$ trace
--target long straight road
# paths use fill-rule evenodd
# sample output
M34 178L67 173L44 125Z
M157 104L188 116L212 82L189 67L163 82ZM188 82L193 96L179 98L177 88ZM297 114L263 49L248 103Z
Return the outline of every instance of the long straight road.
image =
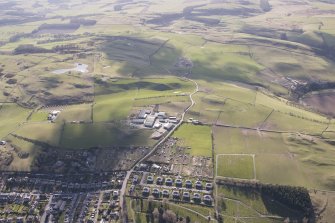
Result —
M121 216L124 216L124 194L125 196L128 181L137 164L142 162L152 155L157 149L161 144L163 144L184 121L185 114L194 106L195 102L193 98L193 95L197 93L199 91L199 87L197 82L191 79L187 78L184 78L194 83L196 88L195 89L189 96L191 103L184 111L181 118L180 122L162 139L154 146L150 152L136 162L132 168L128 171L122 185L122 187L120 191L120 200L121 212ZM126 223L126 219L124 217L122 222Z

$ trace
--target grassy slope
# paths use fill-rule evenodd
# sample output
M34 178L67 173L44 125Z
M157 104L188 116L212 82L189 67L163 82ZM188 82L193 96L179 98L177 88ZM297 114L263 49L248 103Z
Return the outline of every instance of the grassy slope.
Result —
M183 125L179 127L175 133L174 132L173 137L177 137L181 140L179 142L181 146L190 147L192 148L188 150L187 150L191 155L196 156L202 156L211 157L212 155L212 145L211 141L210 128L206 126L195 126L191 124L183 124Z

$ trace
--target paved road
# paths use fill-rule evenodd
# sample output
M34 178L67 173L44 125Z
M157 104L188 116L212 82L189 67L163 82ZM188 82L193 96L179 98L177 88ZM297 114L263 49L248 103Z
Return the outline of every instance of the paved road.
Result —
M122 187L120 191L120 201L121 211L121 215L124 216L124 196L126 192L127 183L134 169L137 164L142 162L152 155L157 149L161 144L163 144L184 121L185 114L194 106L195 102L193 99L193 95L197 93L199 91L199 87L197 82L191 79L188 78L184 78L194 83L196 87L194 91L189 95L189 97L191 101L191 105L190 105L186 108L182 114L181 120L180 121L166 136L157 143L149 153L135 163L133 167L128 171L122 185ZM123 218L123 222L126 223L126 219Z
M48 211L49 213L49 209L52 201L53 195L51 195L47 204L45 207L44 212L42 216L40 221L41 223L45 223L47 214Z

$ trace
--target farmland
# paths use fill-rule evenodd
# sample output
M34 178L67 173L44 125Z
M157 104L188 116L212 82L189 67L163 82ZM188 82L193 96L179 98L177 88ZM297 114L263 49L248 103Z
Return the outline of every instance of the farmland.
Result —
M173 136L178 138L180 139L179 144L185 147L189 147L188 152L192 155L201 156L205 156L210 157L211 155L211 143L210 128L203 126L199 126L199 127L188 124L184 124L186 125L183 125L175 132Z
M332 219L331 212L335 187L335 122L334 118L335 60L335 6L331 0L318 1L312 0L289 1L285 0L185 0L138 1L118 0L96 0L42 1L0 0L0 142L0 171L39 172L65 174L99 174L103 172L128 171L127 177L146 174L170 176L173 182L190 179L189 192L202 194L200 205L193 200L177 202L170 197L167 203L161 198L151 200L152 196L135 198L127 194L128 217L138 222L147 222L149 218L161 218L172 212L183 218L180 222L197 222L209 222L222 219L226 222L283 222L288 217L301 220L303 214L276 197L266 196L256 189L246 191L240 185L284 185L294 188L298 186L307 188L321 216L316 216L316 221ZM204 188L197 190L194 185L197 180L203 180ZM153 214L163 205L162 216ZM203 200L205 194L211 196L209 204ZM144 179L135 189L143 190ZM149 189L164 187L155 183ZM206 188L206 183L212 183L213 188ZM101 216L90 220L101 221ZM123 186L122 195L128 193Z

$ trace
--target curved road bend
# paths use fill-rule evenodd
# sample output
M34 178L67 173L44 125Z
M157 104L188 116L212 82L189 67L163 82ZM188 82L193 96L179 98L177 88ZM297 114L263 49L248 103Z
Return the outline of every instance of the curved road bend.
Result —
M124 205L124 196L126 191L127 183L129 179L130 176L134 170L134 169L137 164L142 162L153 154L161 144L165 142L182 123L183 123L185 115L190 109L194 106L195 102L192 97L195 94L199 91L199 87L197 82L191 79L187 78L185 78L185 79L194 83L196 87L196 88L189 96L189 97L191 101L191 105L190 105L186 108L182 114L182 117L179 123L160 141L153 147L151 151L142 158L137 161L132 168L128 171L127 172L126 176L123 182L122 187L120 191L120 201L121 211L121 215L124 216L123 214L124 210L123 211ZM124 218L122 222L126 222Z

